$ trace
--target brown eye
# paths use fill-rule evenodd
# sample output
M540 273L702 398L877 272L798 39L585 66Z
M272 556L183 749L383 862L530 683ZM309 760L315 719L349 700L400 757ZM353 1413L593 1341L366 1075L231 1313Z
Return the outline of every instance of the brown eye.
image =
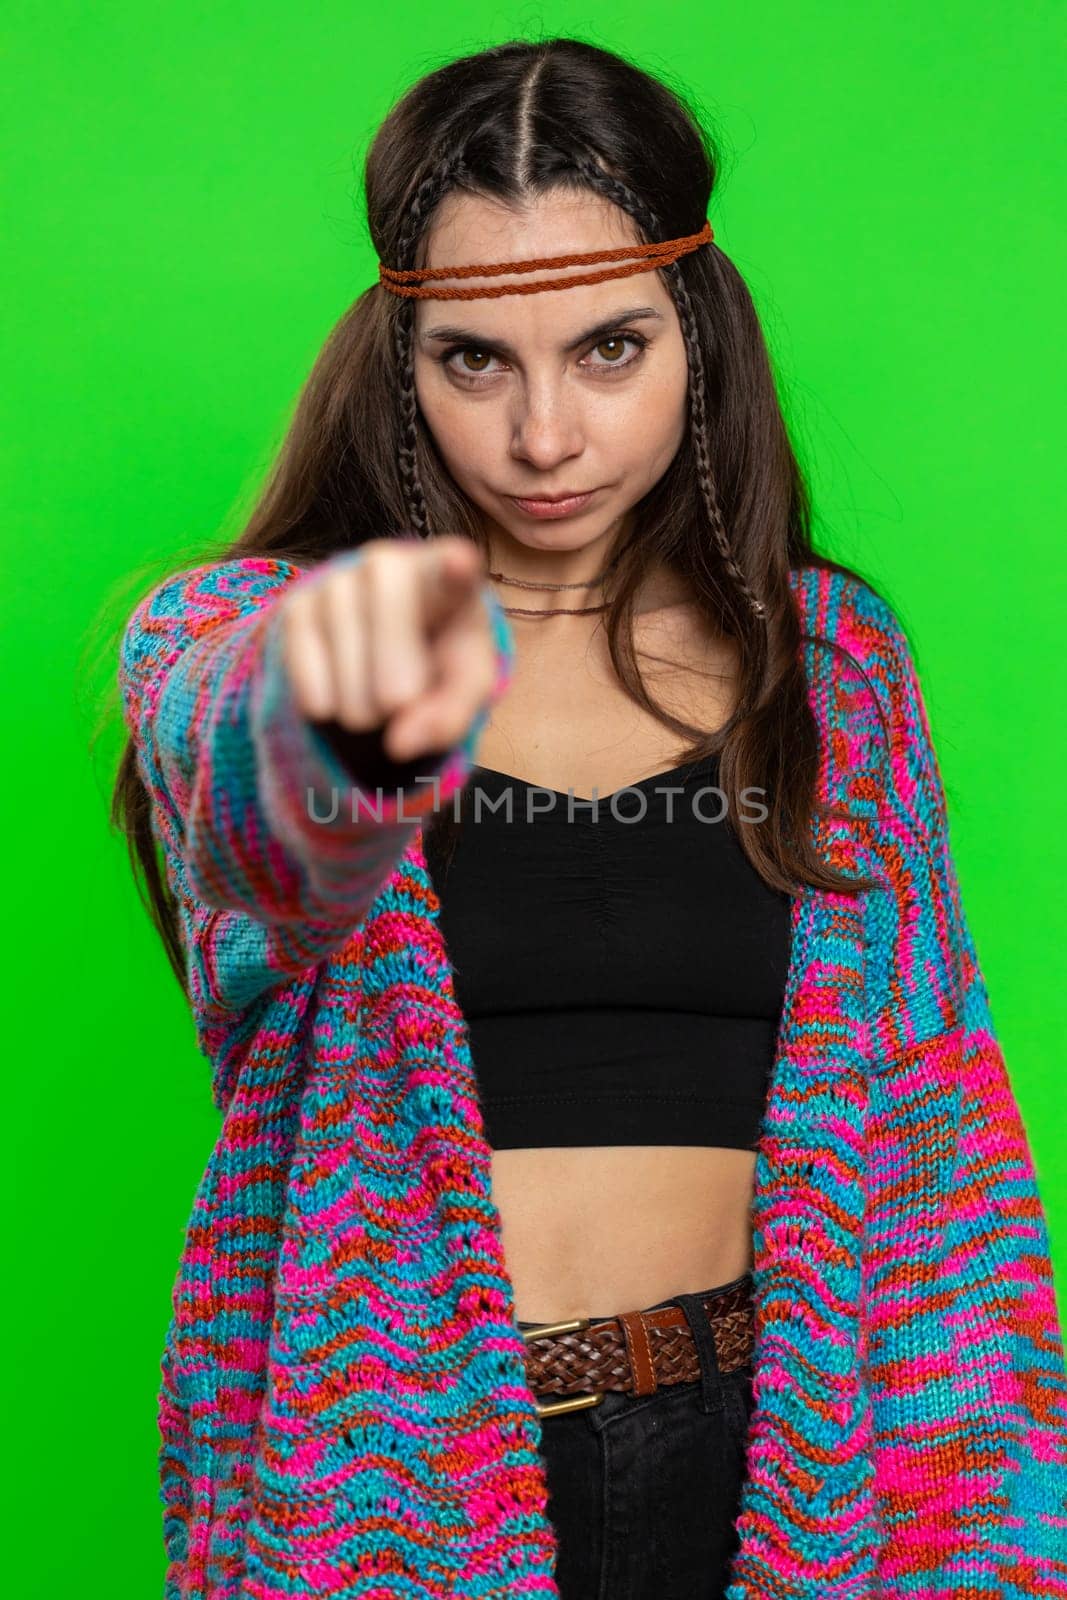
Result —
M592 347L590 354L602 358L594 362L587 362L588 370L592 372L607 372L609 368L615 368L620 371L628 369L642 359L643 353L649 341L642 335L630 332L615 334L602 338ZM624 349L629 345L635 346L634 353L627 356ZM605 352L614 352L605 357Z
M446 350L434 359L457 380L468 387L474 387L473 380L481 376L496 376L496 370L486 364L497 359L492 353L485 350L481 347L456 345ZM462 361L462 366L455 365L456 361Z

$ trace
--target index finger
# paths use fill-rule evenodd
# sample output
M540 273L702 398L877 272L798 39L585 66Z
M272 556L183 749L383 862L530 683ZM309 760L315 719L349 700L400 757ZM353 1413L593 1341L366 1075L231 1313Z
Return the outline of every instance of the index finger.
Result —
M449 748L466 734L476 713L489 696L494 683L495 663L490 616L479 585L430 647L432 680L426 692L396 714L386 733L386 745L395 759L407 759L425 751L437 751Z
M429 633L435 633L476 597L486 576L486 566L482 553L471 539L460 535L441 535L435 537L422 549L417 579L419 612Z

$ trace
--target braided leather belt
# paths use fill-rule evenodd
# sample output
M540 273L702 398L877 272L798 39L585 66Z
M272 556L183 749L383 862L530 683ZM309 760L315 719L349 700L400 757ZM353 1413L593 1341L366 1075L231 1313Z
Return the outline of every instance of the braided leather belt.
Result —
M661 1308L633 1311L591 1322L588 1316L521 1329L526 1346L526 1374L534 1395L571 1397L537 1404L537 1412L543 1417L599 1404L608 1389L647 1396L661 1385L694 1381L700 1377L699 1355L682 1307L673 1304ZM747 1275L703 1300L712 1330L719 1369L723 1374L751 1361L754 1343L751 1278Z

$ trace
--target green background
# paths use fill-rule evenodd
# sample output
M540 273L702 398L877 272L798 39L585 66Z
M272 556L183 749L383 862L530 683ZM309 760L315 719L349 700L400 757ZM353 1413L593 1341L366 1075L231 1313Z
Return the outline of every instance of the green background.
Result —
M867 573L895 605L914 643L948 792L956 863L1050 1219L1061 1309L1067 1310L1067 1199L1061 1150L1064 1111L1062 797L1062 638L1065 510L1062 459L1064 152L1056 95L1064 76L1063 7L1042 2L710 5L442 6L411 0L397 16L360 4L21 4L9 2L5 127L8 258L2 327L6 361L3 628L9 751L6 902L9 1127L19 1170L10 1243L8 1459L18 1475L6 1564L14 1594L142 1599L161 1592L162 1552L155 1478L157 1364L185 1222L218 1125L187 1010L140 904L106 810L119 735L113 709L115 631L148 581L233 533L282 437L298 388L335 319L376 273L358 194L359 160L382 115L414 78L447 59L511 37L572 33L631 55L695 96L724 138L728 170L710 211L717 238L750 282L774 353L795 443L813 478L819 546Z

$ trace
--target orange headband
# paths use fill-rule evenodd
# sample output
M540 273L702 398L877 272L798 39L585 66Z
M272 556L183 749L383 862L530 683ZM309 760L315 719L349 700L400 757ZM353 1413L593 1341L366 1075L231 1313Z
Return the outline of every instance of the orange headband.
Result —
M531 293L543 289L562 289L626 276L659 268L711 241L714 233L707 221L699 233L670 240L600 251L501 263L417 269L399 271L379 264L380 283L392 293L412 298L463 299L488 298L517 293ZM557 268L599 261L627 261L625 265L561 278L543 279L521 284L463 288L409 287L405 285L451 278L466 278L518 273L544 268Z

